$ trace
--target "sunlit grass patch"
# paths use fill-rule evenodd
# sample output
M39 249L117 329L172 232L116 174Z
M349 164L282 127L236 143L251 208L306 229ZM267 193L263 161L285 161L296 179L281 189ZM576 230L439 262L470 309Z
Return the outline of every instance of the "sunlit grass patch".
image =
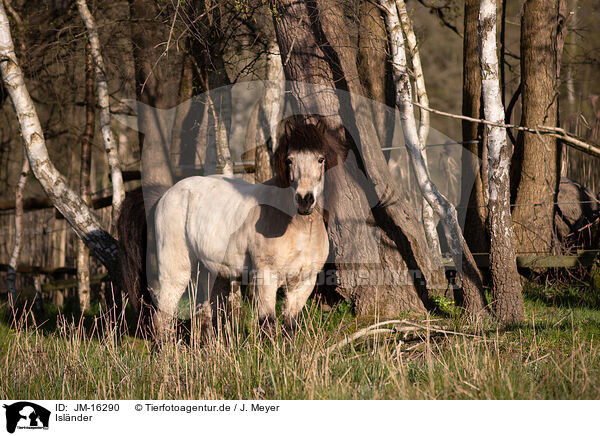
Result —
M526 300L526 323L510 331L498 331L492 324L477 326L457 322L452 316L418 317L403 314L396 326L421 326L411 330L401 329L363 336L337 347L331 347L379 320L353 316L348 305L340 304L324 311L318 301L312 299L303 312L298 332L290 337L279 324L273 332L260 334L252 307L246 302L236 316L224 316L216 336L200 339L189 334L157 351L150 342L125 335L123 328L99 331L92 319L80 320L62 316L55 319L55 328L37 327L30 322L12 330L7 324L0 324L0 395L7 398L52 399L56 398L127 399L152 398L173 399L485 399L600 398L600 360L599 355L600 311L592 308L553 307L539 300Z

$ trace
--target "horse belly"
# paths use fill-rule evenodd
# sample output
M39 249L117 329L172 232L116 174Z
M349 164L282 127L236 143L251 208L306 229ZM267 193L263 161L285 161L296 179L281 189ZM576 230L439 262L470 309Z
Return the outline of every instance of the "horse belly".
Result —
M254 206L253 201L219 179L209 180L223 183L208 184L203 192L195 194L190 200L188 223L188 239L192 249L198 260L213 274L219 274L226 277L237 277L241 276L246 263L248 246L248 218Z

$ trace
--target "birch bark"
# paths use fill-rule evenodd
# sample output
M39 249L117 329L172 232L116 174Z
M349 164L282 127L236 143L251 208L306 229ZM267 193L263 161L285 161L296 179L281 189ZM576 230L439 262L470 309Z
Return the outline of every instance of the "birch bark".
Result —
M76 233L107 268L114 282L120 284L121 278L118 257L118 247L116 241L101 225L97 217L75 192L68 185L65 179L58 171L49 158L41 125L34 105L24 81L24 76L16 57L8 20L4 7L0 3L0 73L5 86L11 98L20 126L21 133L27 156L33 173L54 205L68 221Z
M464 239L459 225L455 208L439 191L430 178L426 163L422 146L416 124L412 101L412 91L408 72L404 38L402 34L399 13L398 0L381 0L381 4L386 11L385 18L390 36L393 75L396 86L396 101L399 111L406 147L414 173L424 198L432 209L441 217L453 259L462 279L462 293L458 296L459 303L473 316L484 316L486 303L481 278L473 258Z
M492 306L497 317L505 325L517 323L523 321L523 311L522 290L517 269L510 206L509 168L512 151L507 141L506 128L488 125L486 126L487 134L488 158L489 213L490 247L490 264L492 283ZM504 123L504 111L501 99L496 37L497 10L495 0L482 0L480 4L478 26L480 49L479 55L482 77L482 92L485 120L496 123Z
M415 88L417 96L417 101L422 105L419 112L420 122L418 130L419 147L420 153L423 158L425 166L428 166L426 147L430 124L428 108L429 104L416 36L414 32L412 22L409 16L404 0L397 0L396 5L400 20L401 25L405 38L413 69ZM424 197L422 204L422 217L426 236L431 250L441 255L441 251L435 222L433 209Z
M462 193L462 203L465 227L470 230L464 235L472 252L489 253L489 237L486 229L487 213L487 159L484 132L484 125L480 123L462 120L462 136L464 142L462 156L462 164L463 178L467 180L473 180L473 185L463 184ZM465 0L464 14L462 105L462 115L477 119L482 118L481 93L481 75L478 51L478 36L477 25L479 9L479 0Z
M285 91L284 84L285 86L283 68L278 44L274 36L268 47L267 62L267 82L263 102L265 115L271 140L271 148L274 152L277 148L277 128L283 108L283 95Z
M105 72L105 67L100 48L100 43L95 21L87 5L86 0L76 0L76 2L80 15L87 28L91 54L93 58L98 98L98 103L100 110L100 126L104 145L108 160L109 169L110 167L113 194L112 201L112 227L116 226L117 220L120 214L122 203L125 197L125 193L120 161L117 148L117 143L111 127L111 123L110 106L108 88Z
M94 135L95 121L94 82L93 58L88 45L86 48L86 87L85 96L86 118L84 133L82 139L80 179L80 194L83 201L89 205L91 200L90 191L90 173L92 152L92 143ZM89 310L90 302L90 267L89 252L81 239L77 239L77 257L76 261L77 271L77 283L80 308L82 314Z
M265 89L262 100L257 106L252 115L251 123L254 128L248 133L252 136L249 142L253 142L255 166L254 180L258 183L264 182L272 177L269 149L273 152L277 149L277 127L282 114L283 106L283 97L285 89L282 61L274 34L267 48L266 73Z
M23 207L23 192L27 181L27 177L30 171L30 168L26 153L23 150L23 162L22 167L17 184L15 194L15 239L11 255L8 266L7 277L8 301L8 306L7 315L14 317L15 313L16 291L16 272L17 264L21 248L23 229L22 225Z

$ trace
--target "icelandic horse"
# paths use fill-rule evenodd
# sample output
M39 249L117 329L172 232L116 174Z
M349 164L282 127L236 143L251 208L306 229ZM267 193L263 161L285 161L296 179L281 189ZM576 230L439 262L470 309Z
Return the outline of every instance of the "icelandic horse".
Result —
M327 171L338 163L341 147L320 119L315 123L295 120L284 122L283 132L272 160L275 176L265 183L252 184L239 179L220 176L200 176L183 179L167 190L157 202L154 212L154 233L156 244L157 276L156 287L148 287L144 267L145 260L144 235L139 222L144 213L139 213L141 192L126 201L118 225L122 256L124 286L135 309L141 310L140 298L154 308L153 318L155 333L160 337L164 336L174 317L180 299L188 286L194 265L198 264L214 278L239 281L244 274L251 276L255 284L254 294L261 323L272 323L276 315L276 298L278 289L282 288L285 294L282 316L287 327L295 327L297 317L315 286L317 275L324 265L329 254L329 244L324 218L323 201ZM214 320L216 299L225 297L223 292L211 292L210 299Z

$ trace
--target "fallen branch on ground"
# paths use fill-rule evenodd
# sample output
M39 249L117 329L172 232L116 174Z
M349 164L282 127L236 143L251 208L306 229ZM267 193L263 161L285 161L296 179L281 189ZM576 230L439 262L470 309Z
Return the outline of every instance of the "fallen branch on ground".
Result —
M424 325L405 320L389 320L374 324L360 330L327 348L324 352L320 353L320 356L327 355L336 350L355 341L360 338L380 334L405 333L417 331L421 330L430 331L446 335L450 335L477 338L482 338L478 335L464 333L448 330L435 326ZM403 327L397 326L398 324L406 326ZM394 326L392 327L381 328L385 326Z

